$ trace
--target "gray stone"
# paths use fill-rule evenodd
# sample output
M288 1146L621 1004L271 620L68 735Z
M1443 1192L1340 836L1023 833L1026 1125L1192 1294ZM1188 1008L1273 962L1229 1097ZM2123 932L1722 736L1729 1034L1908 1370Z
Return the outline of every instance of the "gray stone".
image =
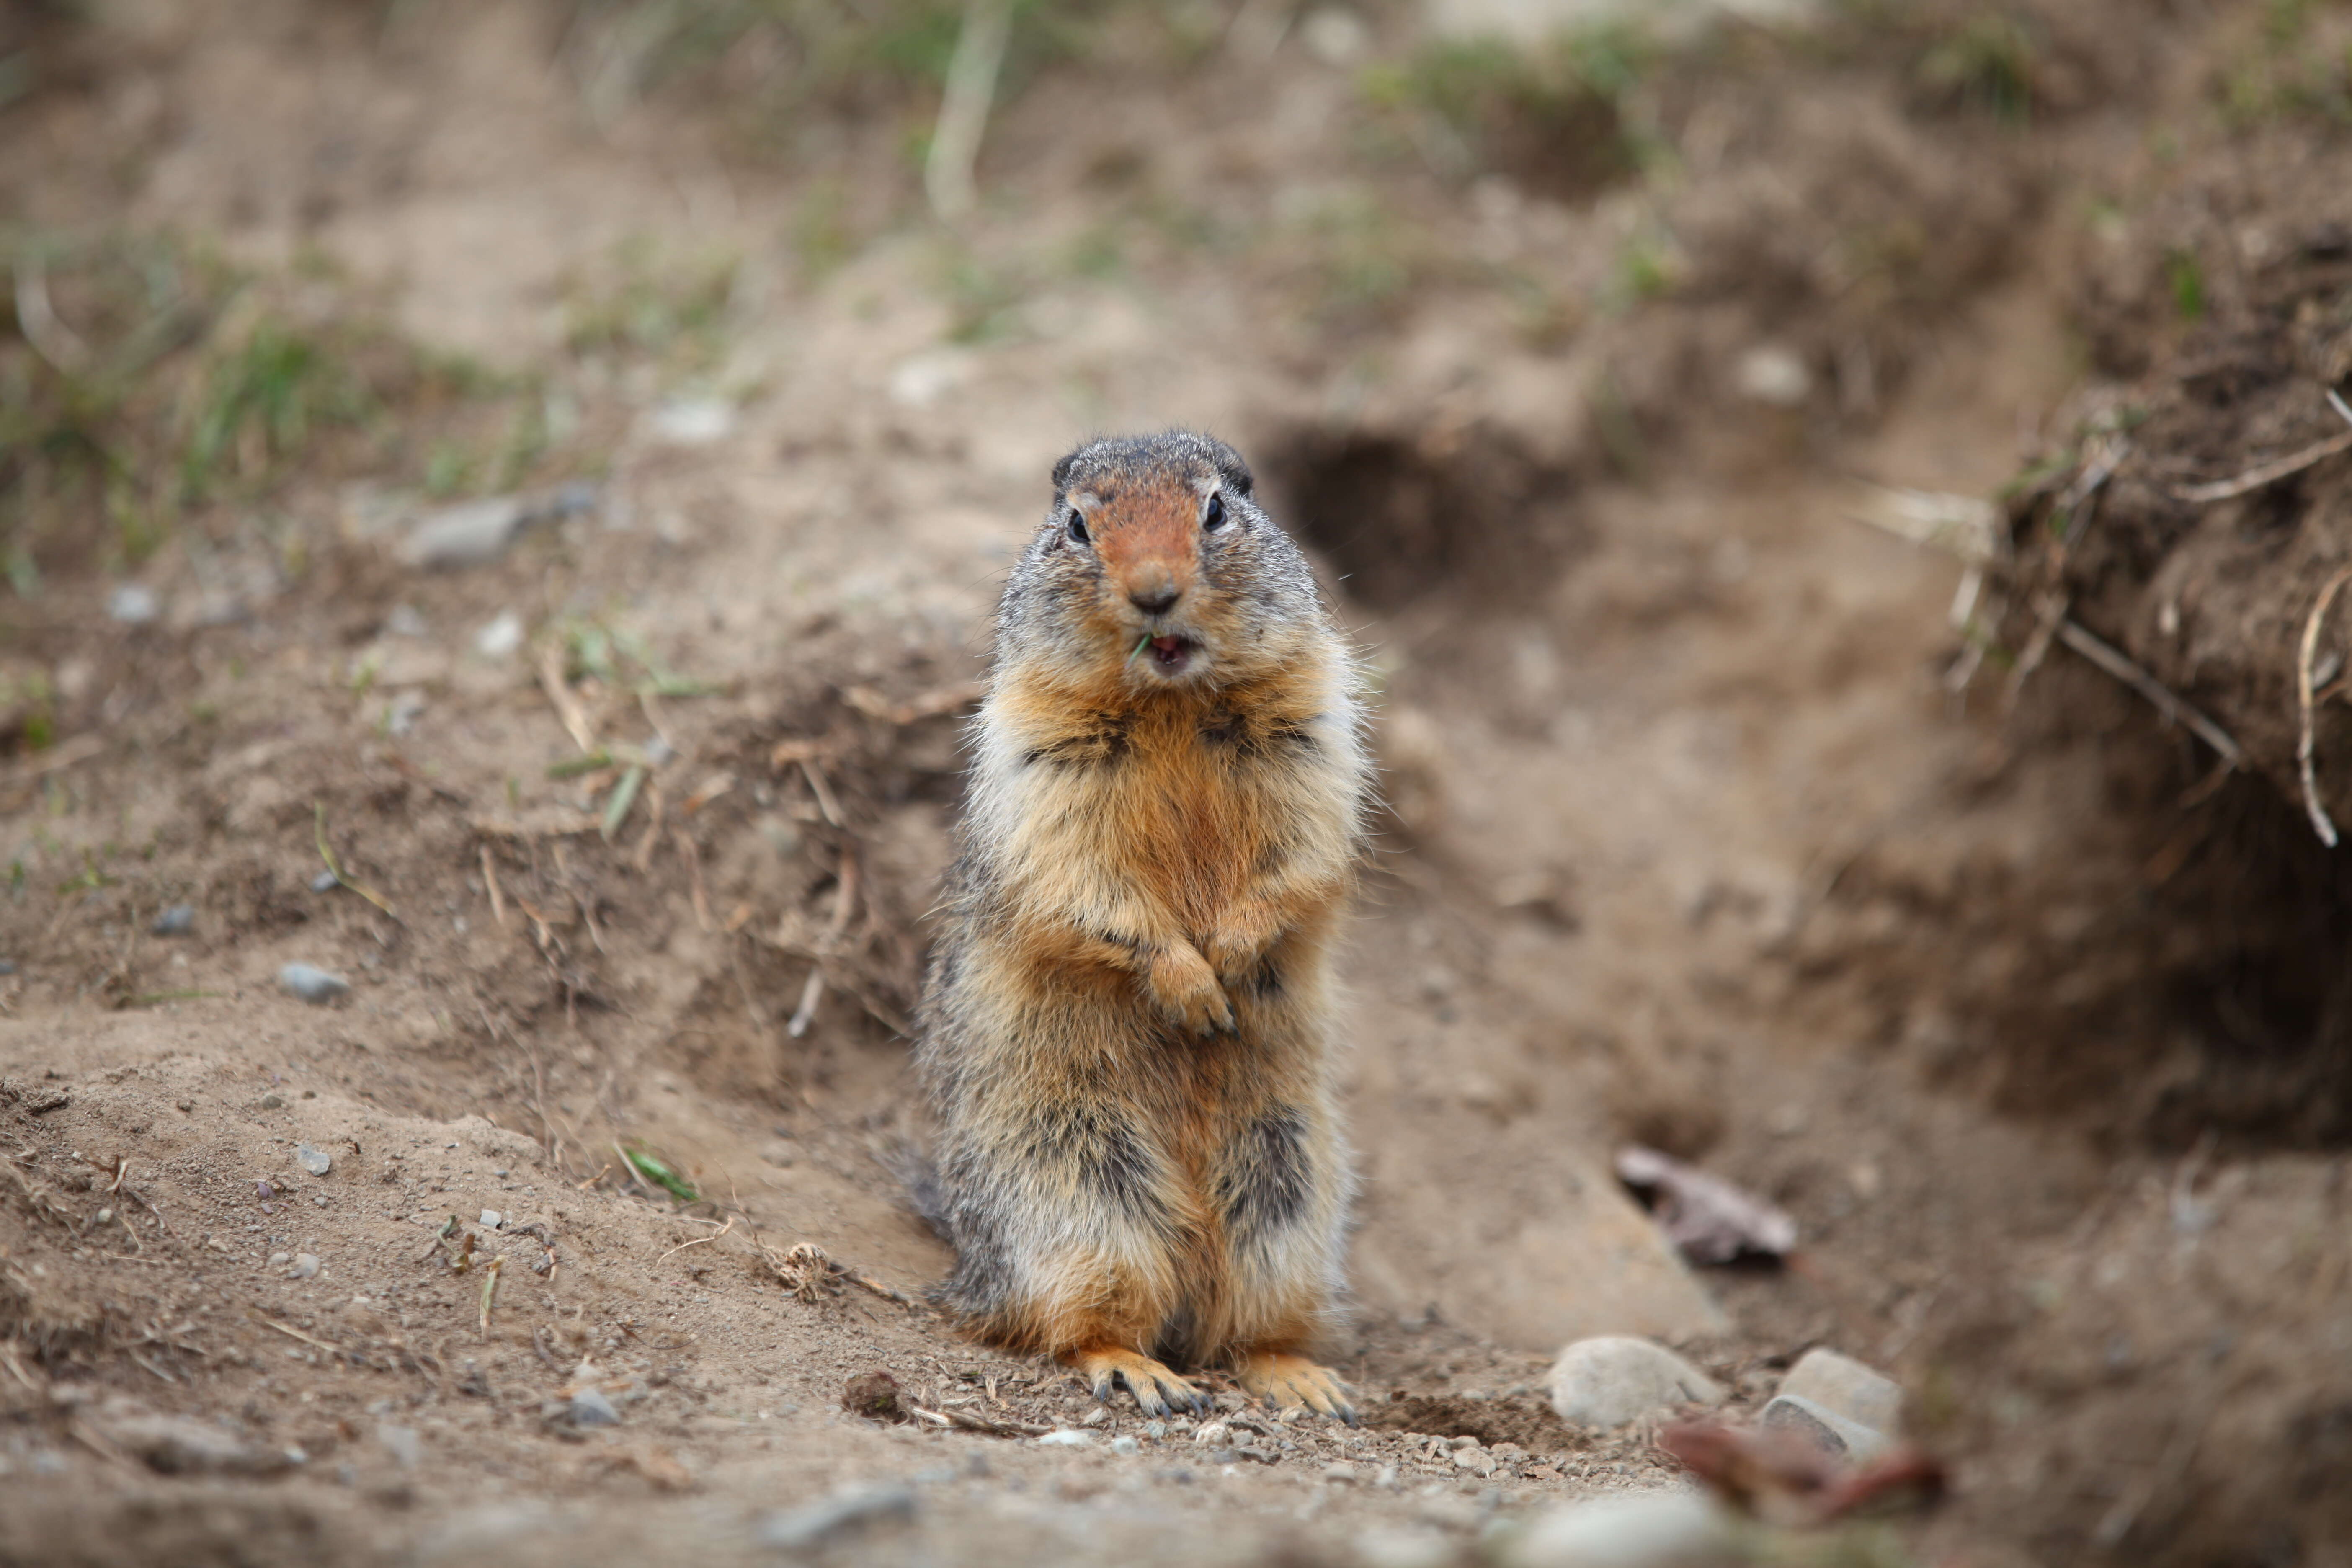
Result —
M911 1520L917 1501L911 1490L902 1486L886 1485L849 1489L797 1509L777 1510L765 1515L755 1527L755 1537L762 1546L791 1551L804 1550L877 1523Z
M160 617L162 610L160 600L152 589L135 583L126 583L117 586L109 596L108 614L117 623L131 626L150 625Z
M305 1142L299 1142L296 1151L296 1162L312 1176L324 1176L331 1169L331 1157L327 1153Z
M1614 1427L1679 1405L1717 1405L1727 1396L1724 1390L1685 1359L1651 1342L1627 1336L1606 1336L1579 1341L1564 1349L1549 1375L1548 1385L1554 1408L1566 1422L1584 1427Z
M340 879L333 871L321 871L313 877L309 885L312 892L324 893L334 890L340 884Z
M192 905L182 903L167 907L159 913L151 926L151 933L157 936L174 936L186 934L194 929L194 912Z
M1782 1395L1802 1398L1877 1432L1892 1434L1899 1430L1903 1391L1895 1382L1859 1362L1829 1350L1817 1348L1806 1353L1785 1377L1778 1392Z
M278 975L280 985L299 998L314 1005L324 1005L348 994L352 986L342 977L307 963L292 963L282 967Z
M104 1436L118 1447L142 1458L152 1468L166 1474L258 1476L277 1473L290 1468L293 1462L286 1453L249 1444L223 1428L186 1417L155 1414L117 1405L100 1414L95 1423Z
M647 420L648 432L657 440L671 446L698 447L717 443L733 433L739 419L734 405L722 398L704 397L669 400L656 406Z
M1435 1529L1423 1526L1380 1528L1360 1532L1353 1540L1356 1560L1365 1568L1453 1568L1462 1558L1454 1538Z
M502 555L530 517L530 508L520 496L503 496L451 506L428 513L416 523L400 547L401 557L411 565L426 569L449 569L486 563Z
M320 1269L322 1261L313 1254L300 1253L294 1256L288 1269L288 1277L299 1279L315 1278Z
M429 513L418 520L400 546L400 556L410 565L428 570L461 568L487 563L503 555L523 531L535 524L592 509L597 500L594 486L572 483L551 494L501 496L457 504Z
M513 654L521 647L525 633L520 616L509 608L502 612L476 633L475 650L486 658L501 659Z
M413 1468L420 1462L422 1452L420 1434L414 1428L386 1424L379 1426L376 1436L379 1442L403 1468Z
M1501 1542L1495 1556L1504 1568L1725 1568L1748 1561L1721 1508L1697 1492L1675 1491L1603 1498L1559 1507L1538 1516L1524 1531Z
M1857 1466L1867 1465L1892 1448L1892 1439L1876 1429L1850 1419L1807 1398L1782 1394L1766 1405L1758 1422L1762 1430L1789 1434L1827 1457Z
M618 1413L607 1396L599 1388L589 1386L576 1390L570 1402L568 1414L572 1424L580 1427L617 1426L621 1422Z

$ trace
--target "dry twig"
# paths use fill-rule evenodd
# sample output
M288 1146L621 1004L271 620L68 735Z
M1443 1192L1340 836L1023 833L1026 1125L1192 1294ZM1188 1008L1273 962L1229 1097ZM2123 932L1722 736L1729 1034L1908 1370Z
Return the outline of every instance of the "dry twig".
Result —
M2214 721L2182 700L2115 647L2095 636L2070 617L2061 618L2056 637L2097 667L2146 698L2168 721L2182 724L2203 740L2233 768L2242 767L2245 754L2236 742Z
M485 842L479 845L480 863L490 905L497 923L503 929L507 924L504 900L488 844Z
M2315 669L2317 649L2325 618L2336 595L2352 578L2352 567L2342 568L2322 588L2302 629L2297 667L2300 730L2297 750L2298 772L2306 812L2317 837L2330 849L2338 844L2338 831L2320 800L2316 784L2315 715L2316 708Z
M561 722L583 755L593 755L596 751L593 730L584 708L564 679L562 649L551 643L541 647L537 669L541 684Z
M2352 430L2347 430L2282 458L2262 464L2229 479L2197 485L2172 487L2172 493L2179 500L2201 506L2252 492L2308 468L2330 457L2352 449Z
M720 1228L710 1236L693 1239L668 1249L656 1259L656 1265L677 1252L695 1246L710 1244L719 1239L730 1232L735 1223L735 1216L730 1215Z

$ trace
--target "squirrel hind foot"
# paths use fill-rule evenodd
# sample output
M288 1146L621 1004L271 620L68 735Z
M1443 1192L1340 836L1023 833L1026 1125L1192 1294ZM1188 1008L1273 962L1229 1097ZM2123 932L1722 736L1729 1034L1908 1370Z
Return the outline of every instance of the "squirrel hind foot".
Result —
M1113 1396L1115 1380L1124 1382L1143 1415L1156 1418L1169 1416L1176 1408L1194 1414L1205 1413L1212 1402L1206 1393L1158 1361L1131 1350L1111 1347L1074 1353L1067 1360L1088 1381L1097 1400L1108 1405Z
M1234 1373L1244 1390L1276 1409L1288 1404L1297 1404L1353 1426L1358 1425L1358 1415L1339 1378L1327 1368L1302 1356L1286 1352L1253 1352L1241 1357Z

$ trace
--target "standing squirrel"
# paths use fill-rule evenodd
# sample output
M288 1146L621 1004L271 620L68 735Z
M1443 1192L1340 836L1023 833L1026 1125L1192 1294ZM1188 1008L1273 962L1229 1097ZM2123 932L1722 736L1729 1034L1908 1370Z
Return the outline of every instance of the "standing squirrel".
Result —
M1302 553L1253 499L1253 477L1238 453L1206 436L1178 432L1092 442L1055 465L1052 510L1013 572L1000 607L991 688L971 728L967 795L920 1010L919 1058L940 1122L934 1166L917 1184L917 1203L959 1253L940 1297L972 1335L1011 1351L1050 1353L1085 1376L1106 1403L1121 1379L1147 1415L1207 1407L1207 1395L1173 1367L1224 1367L1271 1405L1297 1403L1353 1423L1355 1414L1337 1376L1302 1353L1331 1321L1353 1180L1331 1089L1331 943L1356 877L1371 785L1356 668Z

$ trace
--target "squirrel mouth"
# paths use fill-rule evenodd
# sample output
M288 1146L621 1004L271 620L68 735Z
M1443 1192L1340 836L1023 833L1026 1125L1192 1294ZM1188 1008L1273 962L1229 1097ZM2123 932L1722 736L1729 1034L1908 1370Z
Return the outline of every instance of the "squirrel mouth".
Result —
M1147 638L1142 650L1147 655L1151 665L1160 674L1171 676L1181 673L1192 660L1197 649L1195 644L1184 637L1174 636L1162 636Z

